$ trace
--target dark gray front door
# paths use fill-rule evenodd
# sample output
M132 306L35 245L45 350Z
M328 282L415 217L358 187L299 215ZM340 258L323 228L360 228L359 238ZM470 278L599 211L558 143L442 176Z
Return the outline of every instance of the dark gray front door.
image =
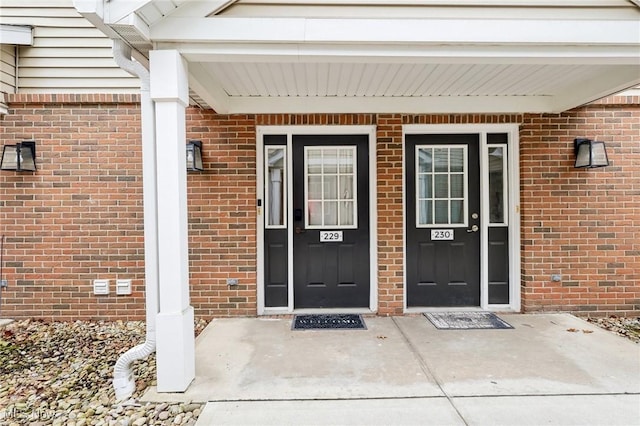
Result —
M459 307L480 305L480 211L479 138L478 134L450 135L406 135L406 205L407 307Z
M293 234L294 308L340 308L369 307L370 289L369 230L368 135L302 135L293 137Z

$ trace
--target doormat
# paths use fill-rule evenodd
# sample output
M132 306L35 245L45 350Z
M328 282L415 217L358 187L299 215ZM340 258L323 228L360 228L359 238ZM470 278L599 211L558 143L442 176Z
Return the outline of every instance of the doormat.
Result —
M292 329L297 330L322 329L366 329L366 326L361 316L357 314L309 314L305 315L296 315L293 322Z
M445 312L441 313L426 313L424 314L437 329L513 329L513 327L493 313L489 312Z

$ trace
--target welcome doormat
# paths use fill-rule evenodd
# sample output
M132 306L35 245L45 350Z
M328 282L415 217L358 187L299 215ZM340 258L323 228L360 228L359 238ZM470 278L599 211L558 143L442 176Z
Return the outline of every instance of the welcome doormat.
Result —
M366 326L361 316L357 314L307 314L303 315L296 315L293 322L292 329L297 330L322 329L366 329Z
M513 329L513 327L493 313L489 312L444 312L440 313L426 313L424 314L437 329Z

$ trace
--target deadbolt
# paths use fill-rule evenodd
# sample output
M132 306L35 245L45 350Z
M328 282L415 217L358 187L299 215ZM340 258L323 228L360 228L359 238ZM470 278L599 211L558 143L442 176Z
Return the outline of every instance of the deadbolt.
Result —
M475 212L471 215L472 219L478 219L479 216L477 212L476 214Z

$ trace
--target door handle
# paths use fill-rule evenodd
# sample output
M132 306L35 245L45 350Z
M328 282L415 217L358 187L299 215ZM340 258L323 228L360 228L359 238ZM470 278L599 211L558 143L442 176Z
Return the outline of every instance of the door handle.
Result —
M305 233L306 231L307 230L299 226L298 226L296 227L295 228L295 233L298 234Z
M469 228L467 231L467 233L471 233L476 232L480 229L479 228L477 225L473 225L470 230Z

